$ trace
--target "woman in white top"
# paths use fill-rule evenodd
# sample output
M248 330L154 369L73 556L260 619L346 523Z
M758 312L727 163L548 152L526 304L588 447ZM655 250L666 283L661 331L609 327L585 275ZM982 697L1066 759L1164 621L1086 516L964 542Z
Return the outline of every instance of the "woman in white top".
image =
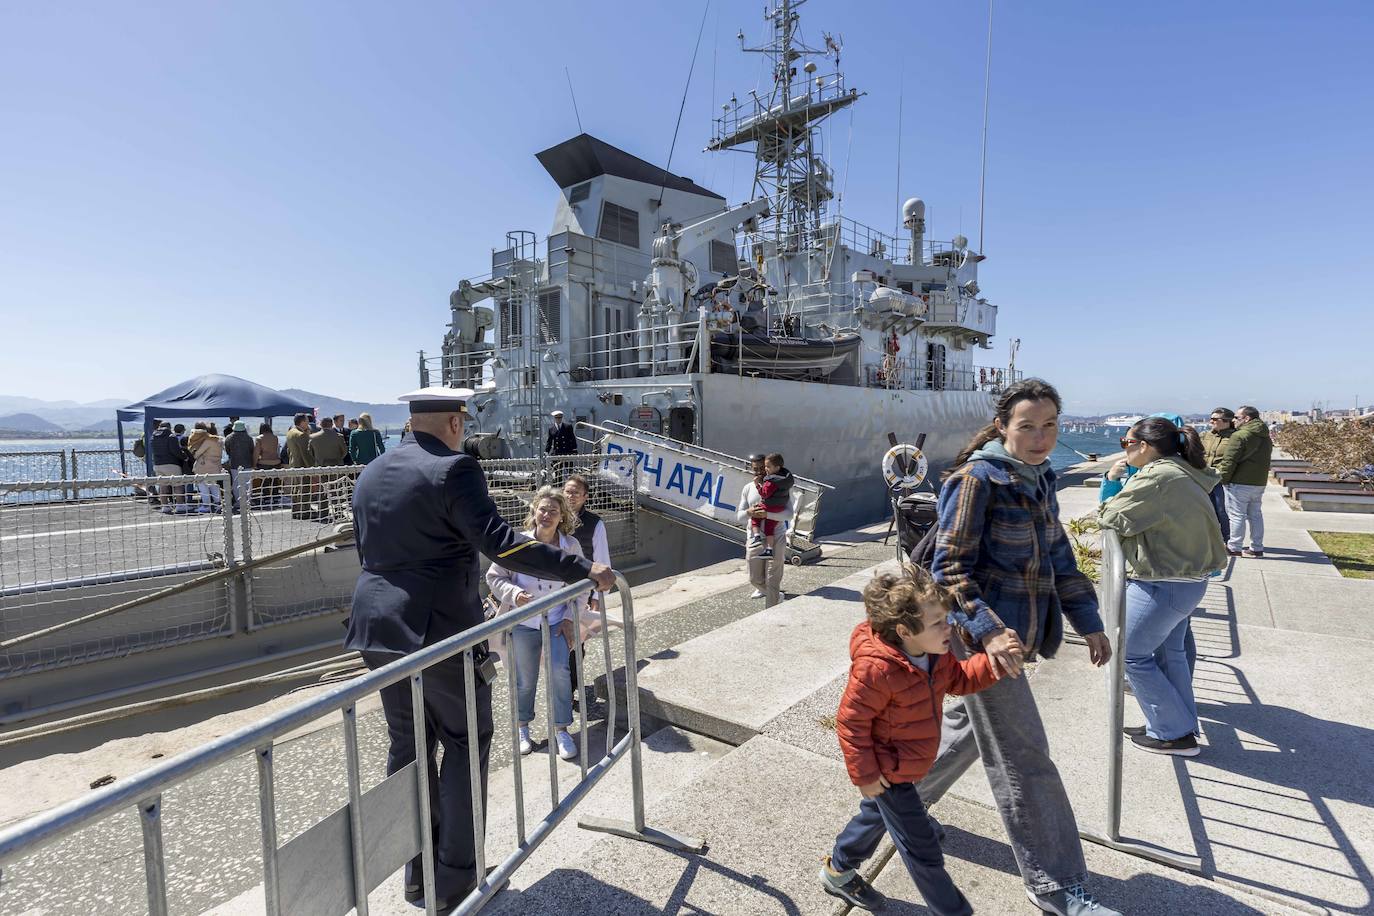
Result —
M550 630L553 675L549 687L553 697L555 736L558 755L568 761L576 756L577 748L567 730L572 721L572 689L568 667L569 648L574 638L575 601L562 604L547 612ZM539 616L521 622L510 633L511 660L516 664L520 754L529 754L532 749L529 726L534 717L535 698L541 664L542 640ZM577 525L577 517L561 491L545 485L535 495L524 523L525 533L540 541L557 547L566 553L582 556L582 550L572 532ZM537 597L564 588L565 583L512 572L493 561L486 575L486 581L503 612L526 604Z

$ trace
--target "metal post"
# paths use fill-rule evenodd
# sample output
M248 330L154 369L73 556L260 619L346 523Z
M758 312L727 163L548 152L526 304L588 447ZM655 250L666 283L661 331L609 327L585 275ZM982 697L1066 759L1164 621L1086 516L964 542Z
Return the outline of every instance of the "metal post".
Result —
M167 912L165 859L161 826L161 796L157 795L140 802L139 807L143 838L145 871L149 916L166 916Z
M356 721L356 704L350 704L342 709L349 801L350 843L354 882L354 905L356 916L368 916L368 887L363 829L362 799Z
M1201 858L1168 850L1136 840L1124 840L1120 833L1122 794L1122 727L1124 716L1124 661L1126 654L1125 562L1119 537L1114 530L1104 529L1102 535L1101 584L1101 609L1106 629L1115 636L1112 656L1106 670L1108 697L1107 807L1104 832L1080 828L1080 837L1112 849L1197 874L1202 872Z
M485 847L483 775L480 764L477 713L475 666L472 648L463 652L462 658L464 673L465 702L471 791L472 825L474 840L475 872L479 884L484 880L486 872L485 861Z
M582 779L586 780L588 767L587 726L587 708L589 699L585 687L585 678L583 672L583 655L581 613L580 606L574 616L574 644L572 648L573 675L576 693L579 697L579 760ZM593 592L593 597L599 593Z
M435 857L429 779L429 755L427 749L427 722L424 705L422 672L416 672L410 679L411 686L412 720L415 739L415 760L418 801L418 813L421 829L422 882L427 916L436 916Z
M68 465L67 454L64 450L60 450L57 455L59 455L61 480L64 481L61 488L62 500L74 499L75 489L67 486L66 481L68 481Z
M546 610L540 617L541 634L546 682L545 691L547 746L551 788L551 804L556 807L559 802L558 761L554 719L552 645L549 615Z
M277 855L277 835L275 813L275 799L273 765L273 746L270 741L256 749L259 779L259 795L264 871L265 910L271 916L277 916L281 913L280 882Z
M221 515L223 522L223 534L224 564L226 569L231 569L237 565L234 548L233 521L233 505L235 497L232 475L224 474L211 479L211 486L221 486ZM229 626L231 634L237 630L237 589L235 585L235 578L225 578L225 595L228 611Z
M243 563L251 563L253 558L252 522L252 486L256 479L257 471L245 470L240 473L239 481L241 489L240 504L241 546ZM252 573L246 573L238 578L244 594L242 605L244 612L242 628L246 633L254 628L254 609L252 585Z
M514 630L506 632L506 649L504 661L507 672L507 686L510 715L512 744L512 763L516 809L516 821L518 844L522 846L526 843L526 833L524 811L522 765L522 755L519 749L519 720L517 694L517 655L514 644Z

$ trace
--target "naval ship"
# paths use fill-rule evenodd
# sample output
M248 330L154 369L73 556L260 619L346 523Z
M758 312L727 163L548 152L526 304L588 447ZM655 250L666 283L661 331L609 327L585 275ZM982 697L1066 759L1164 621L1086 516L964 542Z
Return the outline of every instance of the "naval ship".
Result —
M474 423L483 458L540 455L550 410L559 409L586 425L619 424L730 455L781 451L793 473L839 488L826 502L820 533L841 530L883 518L891 501L879 463L893 436L909 443L925 433L924 450L933 471L941 469L990 417L996 393L1016 379L1014 366L979 365L975 355L990 348L999 312L978 287L978 266L985 259L962 235L945 242L926 237L925 204L914 197L901 205L906 236L895 237L832 212L836 177L825 157L823 123L864 98L840 71L840 42L827 33L815 48L801 36L797 0L764 10L768 40L741 51L765 55L771 66L772 88L725 102L706 150L753 152L755 199L734 205L715 192L584 133L535 154L558 189L551 231L541 242L533 231L511 231L492 254L490 274L461 282L450 296L450 319L439 358L420 353L419 383L476 389Z

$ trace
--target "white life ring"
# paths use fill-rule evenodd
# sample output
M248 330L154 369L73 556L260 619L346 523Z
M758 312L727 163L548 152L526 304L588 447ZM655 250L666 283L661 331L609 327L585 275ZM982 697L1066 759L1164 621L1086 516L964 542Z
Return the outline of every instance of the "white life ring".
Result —
M910 444L899 444L887 450L882 460L882 470L887 485L892 489L914 489L924 482L928 473L928 460L920 449Z

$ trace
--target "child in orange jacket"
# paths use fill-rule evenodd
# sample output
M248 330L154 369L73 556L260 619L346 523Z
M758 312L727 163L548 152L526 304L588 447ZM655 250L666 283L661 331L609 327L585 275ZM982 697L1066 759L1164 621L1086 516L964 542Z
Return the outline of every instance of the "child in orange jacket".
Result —
M945 869L941 848L916 786L934 762L939 746L944 694L964 695L988 688L997 678L986 654L978 653L965 662L948 655L952 630L947 617L954 606L953 596L921 569L912 569L901 575L879 574L862 593L868 620L854 629L850 644L852 665L837 717L837 732L850 778L864 796L858 813L840 834L819 875L824 891L869 911L881 907L885 900L858 872L859 866L873 854L884 832L888 832L929 909L940 916L962 916L974 912Z

